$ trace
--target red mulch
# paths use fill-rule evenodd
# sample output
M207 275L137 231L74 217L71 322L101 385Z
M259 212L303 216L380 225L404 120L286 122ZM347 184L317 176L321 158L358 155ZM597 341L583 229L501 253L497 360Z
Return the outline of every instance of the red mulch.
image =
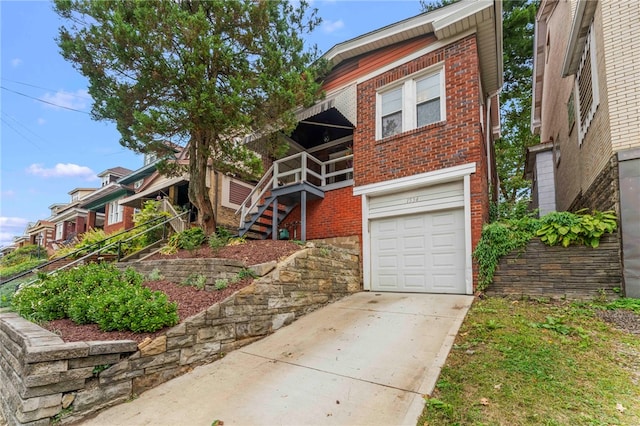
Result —
M275 240L257 240L213 250L207 246L191 251L181 251L172 255L155 255L150 259L193 258L221 258L241 260L248 265L258 264L280 259L289 255L300 249L300 246L290 241ZM252 283L253 279L249 278L230 285L225 290L208 292L194 287L180 285L166 281L155 281L143 283L150 288L164 292L172 302L178 302L178 314L181 321L204 310L210 306L225 299L238 290ZM132 340L140 342L149 337L153 338L166 332L167 328L151 333L139 333L114 331L110 332L101 331L96 324L78 325L67 319L62 319L49 322L43 327L61 336L65 342L80 341L113 340Z

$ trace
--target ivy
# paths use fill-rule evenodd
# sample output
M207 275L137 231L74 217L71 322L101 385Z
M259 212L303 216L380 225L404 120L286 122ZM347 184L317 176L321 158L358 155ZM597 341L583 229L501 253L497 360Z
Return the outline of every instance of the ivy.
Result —
M576 213L564 212L552 212L538 219L529 216L525 216L518 219L506 219L485 225L482 231L480 240L473 254L474 259L478 262L478 291L484 291L491 283L500 258L515 250L522 250L533 237L539 237L542 242L550 246L561 244L564 248L572 244L581 244L597 249L602 234L615 232L617 225L617 218L613 211L600 212L595 211L591 214L587 214L584 209Z

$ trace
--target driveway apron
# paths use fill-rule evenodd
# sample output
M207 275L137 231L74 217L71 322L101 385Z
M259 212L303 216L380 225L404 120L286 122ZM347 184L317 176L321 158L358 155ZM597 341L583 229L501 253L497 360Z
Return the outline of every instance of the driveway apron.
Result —
M473 300L471 296L451 295L363 292L350 296L307 315L264 339L230 353L224 358L149 390L133 401L110 408L82 423L90 425L210 425L217 419L226 425L415 425L424 405L423 395L431 393L460 326Z

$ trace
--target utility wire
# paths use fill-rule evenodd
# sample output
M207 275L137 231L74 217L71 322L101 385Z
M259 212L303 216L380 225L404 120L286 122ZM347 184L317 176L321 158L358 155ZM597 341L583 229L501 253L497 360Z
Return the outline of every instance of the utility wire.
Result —
M56 92L56 90L54 89L49 88L32 84L14 80L2 77L1 80L30 87ZM92 100L93 99L89 96L85 96L76 94L69 92L64 92L71 96L79 98L88 100Z
M3 111L2 112L2 116L4 116L5 120L4 122L9 126L10 125L6 120L8 119L12 121L12 122L28 132L35 137L46 144L46 145L51 146L51 142L46 139L34 131L32 130L26 125L22 123L14 117L7 113ZM16 130L15 127L14 130Z
M89 113L88 112L72 108L56 104L42 99L38 98L7 88L3 86L0 86L1 89L20 95L40 102L54 106L60 108L89 115Z
M28 137L21 132L12 125L12 123L8 122L4 117L0 117L0 120L10 128L24 139L34 146L40 150L42 150L43 149L39 146Z

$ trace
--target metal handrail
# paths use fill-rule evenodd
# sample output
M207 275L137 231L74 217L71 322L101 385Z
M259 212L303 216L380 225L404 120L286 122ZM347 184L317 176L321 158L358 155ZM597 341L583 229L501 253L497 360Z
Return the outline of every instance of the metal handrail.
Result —
M127 242L151 231L170 222L177 218L179 218L191 212L187 210L179 215L170 217L162 222L155 225L124 240L113 242L67 264L47 273L46 275L51 275L59 271L66 269L79 263L93 256L101 253L101 252L117 245L118 249L117 258L118 262L121 258L121 247L123 242ZM55 263L52 261L21 274L1 283L3 285L37 271L43 267ZM101 241L103 242L116 236L140 227L163 218L156 218L145 223L129 229L129 230L121 232ZM82 248L61 258L55 259L55 261L60 261L72 255L86 250L86 248ZM38 280L36 279L22 285L29 285ZM94 246L99 243L96 243L91 245Z

